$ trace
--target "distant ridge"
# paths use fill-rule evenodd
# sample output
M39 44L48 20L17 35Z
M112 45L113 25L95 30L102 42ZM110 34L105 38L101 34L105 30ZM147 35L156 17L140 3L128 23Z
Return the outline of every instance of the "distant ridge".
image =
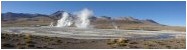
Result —
M2 20L16 20L22 18L28 18L41 17L48 17L48 15L40 14L35 14L23 13L18 13L6 12L8 13L3 13L1 14Z

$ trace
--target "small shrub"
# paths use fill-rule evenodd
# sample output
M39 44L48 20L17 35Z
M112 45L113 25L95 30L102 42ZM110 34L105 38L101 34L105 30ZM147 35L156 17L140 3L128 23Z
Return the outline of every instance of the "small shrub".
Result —
M15 47L13 45L9 44L3 44L4 47Z
M35 47L35 45L28 45L28 47Z
M132 42L129 44L139 44L136 42Z
M112 39L106 44L113 46L126 46L129 40L128 40L124 38L121 38L117 39Z

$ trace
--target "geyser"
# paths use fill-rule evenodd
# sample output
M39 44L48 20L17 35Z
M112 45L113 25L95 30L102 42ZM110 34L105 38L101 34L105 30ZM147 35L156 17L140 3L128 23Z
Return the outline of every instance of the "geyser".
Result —
M73 24L72 19L68 13L67 12L63 12L62 14L62 18L61 19L57 21L57 23L56 27L62 27L71 26Z
M54 26L52 21L49 26L52 26L50 27Z
M70 26L74 23L76 27L81 28L86 28L91 27L90 24L90 20L89 19L93 14L94 13L90 10L86 8L82 10L75 14L77 16L73 16L76 18L72 18L67 12L63 12L62 14L62 18L57 21L57 23L56 27L66 27Z
M114 28L117 29L118 29L118 27L115 22L113 18L111 21L113 23L111 23Z
M75 23L75 26L79 28L86 28L90 27L90 22L89 18L93 15L93 11L90 10L86 8L76 14L78 18L77 19Z

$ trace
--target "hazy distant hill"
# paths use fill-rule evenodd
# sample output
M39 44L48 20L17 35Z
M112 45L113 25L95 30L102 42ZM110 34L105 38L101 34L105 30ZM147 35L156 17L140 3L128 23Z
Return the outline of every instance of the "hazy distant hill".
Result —
M48 17L48 15L38 14L34 14L22 13L16 13L8 12L6 13L2 13L1 16L2 14L1 18L2 16L2 20L16 20L22 18L28 18L41 17Z

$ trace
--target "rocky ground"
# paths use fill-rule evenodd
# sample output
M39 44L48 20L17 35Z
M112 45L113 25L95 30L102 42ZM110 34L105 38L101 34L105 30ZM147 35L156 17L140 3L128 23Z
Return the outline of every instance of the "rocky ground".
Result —
M185 38L176 39L160 40L136 40L120 39L122 38L116 39L80 39L64 38L54 37L42 36L38 36L26 34L13 34L1 33L1 48L4 49L28 49L26 48L35 49L112 49L116 48L119 49L123 48L128 49L135 49L139 48L146 49L168 49L166 48L171 49L185 49L186 47L186 42Z

